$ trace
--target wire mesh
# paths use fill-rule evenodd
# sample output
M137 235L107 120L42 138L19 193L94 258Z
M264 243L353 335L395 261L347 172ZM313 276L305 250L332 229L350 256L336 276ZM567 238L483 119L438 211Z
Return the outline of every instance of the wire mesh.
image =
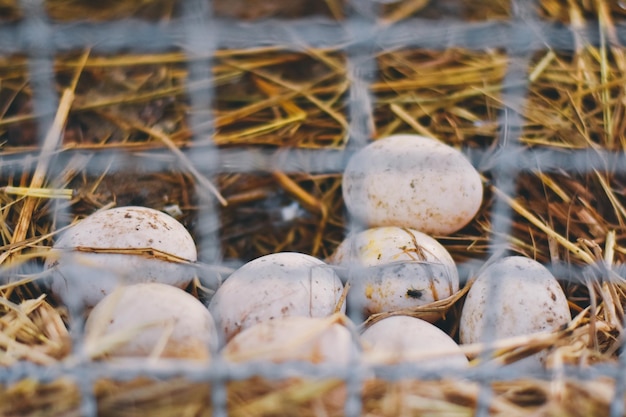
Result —
M480 51L501 48L508 58L501 99L506 105L497 117L499 147L463 150L476 168L493 172L493 184L506 195L515 195L517 176L541 167L542 172L588 173L609 168L615 173L626 174L626 157L623 151L584 149L562 152L557 149L526 148L520 142L524 110L527 103L532 54L540 50L574 51L578 37L593 45L601 43L601 29L588 26L581 28L547 22L536 14L537 3L523 0L512 1L512 16L507 20L470 22L454 19L434 20L413 18L385 25L378 20L380 2L355 0L349 4L347 17L342 21L316 16L293 19L243 22L212 14L210 1L184 0L178 17L167 23L128 19L91 23L65 23L49 19L42 1L22 0L19 4L25 19L0 26L0 55L26 54L27 58L40 146L44 146L45 134L51 127L61 98L54 89L54 54L88 48L99 53L137 52L142 53L182 50L186 56L189 78L185 93L190 101L189 118L192 140L203 145L183 149L179 158L166 151L149 159L118 152L94 154L85 170L96 175L106 166L114 172L139 163L147 172L160 172L167 169L188 169L187 160L203 176L210 178L219 173L259 173L279 169L287 173L336 173L342 171L351 155L368 143L373 134L373 100L371 86L377 75L377 55L382 51L411 47L438 50L457 48ZM331 48L344 54L350 83L347 98L349 120L347 145L341 150L307 149L288 149L280 152L259 148L220 148L207 139L215 133L214 116L206 112L216 97L210 73L217 50L279 46L285 50L306 51L312 48ZM97 406L93 391L93 382L104 377L125 380L144 375L169 378L182 375L191 380L211 382L212 413L217 416L227 416L226 382L258 375L275 380L289 374L292 368L260 365L235 366L217 358L206 368L170 361L119 368L93 363L81 358L81 326L77 326L74 342L77 361L45 368L24 362L0 371L0 383L10 384L28 376L44 382L68 375L81 387L81 415L97 416ZM490 381L522 378L519 369L481 367L464 371L443 369L437 372L408 367L390 367L379 370L380 375L393 380L408 376L434 380L447 375L480 382L482 387L476 415L490 415ZM198 216L200 260L208 264L219 264L221 247L217 234L220 227L215 200L200 184L196 190L201 200ZM346 368L334 368L298 363L298 370L308 375L337 376L348 382L348 396L344 406L346 416L361 415L360 387L368 372L356 359ZM496 195L492 210L490 256L497 257L506 247L506 236L511 235L513 211L508 202ZM581 373L575 369L559 370L580 379L604 376L617 380L617 386L611 408L611 416L624 415L625 364L622 354L619 369L599 366ZM472 261L458 266L464 280L478 267ZM53 170L62 170L75 153L67 150ZM0 163L6 166L21 164L18 159L4 154ZM552 380L554 371L544 371L534 376ZM626 29L618 26L618 39L626 41ZM564 264L563 269L574 277L581 273ZM356 224L349 222L348 227L355 230Z

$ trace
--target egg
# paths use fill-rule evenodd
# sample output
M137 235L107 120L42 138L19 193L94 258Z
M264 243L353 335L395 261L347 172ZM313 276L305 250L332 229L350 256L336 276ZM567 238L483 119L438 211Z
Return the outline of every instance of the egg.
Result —
M426 234L416 230L398 227L376 227L349 235L338 247L331 258L331 263L348 268L351 285L348 296L348 306L360 308L366 316L373 314L423 306L448 297L459 291L459 278L457 269L453 259L446 249L436 240ZM433 321L439 318L438 313L424 317Z
M535 260L521 256L509 256L498 260L488 265L478 274L467 295L460 318L460 341L465 344L483 342L517 336L521 336L553 331L572 320L566 296L557 280L547 268Z
M458 345L450 336L434 325L426 321L412 317L399 315L385 318L368 327L361 335L361 339L366 350L368 359L371 364L415 363L426 369L453 368L462 368L468 366L468 360Z
M347 364L351 357L358 354L358 345L349 330L340 323L342 315L334 315L326 318L316 318L296 316L278 318L274 320L254 324L234 336L223 349L221 353L227 361L236 362L259 361L269 361L277 363L289 361L306 361L317 364L322 363Z
M119 287L100 301L91 311L85 324L85 348L93 356L105 356L113 358L146 357L180 358L207 361L210 357L212 351L216 351L218 344L216 327L213 319L206 306L190 294L181 289L169 285L156 283L142 283Z
M231 274L217 290L210 302L209 308L227 341L240 331L256 323L288 316L323 317L333 314L336 310L345 311L345 306L340 303L343 290L343 285L340 279L330 266L318 259L309 255L293 252L282 252L263 256L248 262Z
M144 282L157 282L182 287L186 286L194 277L195 271L186 264L197 260L197 250L192 237L183 225L167 214L147 207L125 206L96 212L68 229L55 243L53 248L63 252L58 258L51 258L46 261L45 268L49 269L50 275L49 283L51 292L64 302L79 307L90 308L121 284L128 284Z
M343 175L342 191L347 210L354 218L370 227L379 226L401 226L419 230L430 235L448 235L467 225L477 213L482 202L483 190L480 175L461 152L437 140L416 135L402 134L376 140L357 152L350 158Z

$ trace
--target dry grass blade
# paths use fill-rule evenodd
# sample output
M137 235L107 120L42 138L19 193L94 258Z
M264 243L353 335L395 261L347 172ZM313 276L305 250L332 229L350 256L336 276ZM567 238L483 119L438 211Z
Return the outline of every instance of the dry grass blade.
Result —
M431 0L407 0L400 2L398 7L394 8L391 12L387 13L383 19L382 18L382 23L386 25L391 24L398 21L406 18L416 12L424 8Z
M281 186L290 194L296 197L305 207L321 214L320 222L316 232L311 252L312 256L317 256L322 243L322 239L328 219L328 210L325 204L308 193L295 182L282 172L275 171L273 175Z
M29 188L41 188L45 181L46 173L52 152L56 148L61 137L61 132L74 98L74 93L70 90L64 90L57 114L42 147L41 156ZM15 244L24 240L31 220L33 211L37 202L37 197L27 197L21 212L20 219L15 229L11 243ZM0 265L6 261L6 257L0 255Z
M81 66L77 71L70 87L64 90L59 105L54 121L45 138L41 149L40 158L32 178L29 188L40 188L44 185L47 172L53 152L57 147L62 137L62 131L65 124L74 99L74 93L82 68ZM37 202L37 198L33 197L27 197L21 211L19 220L14 231L11 242L14 244L25 239ZM6 261L6 256L0 257L0 265ZM84 54L83 62L87 60L88 53Z
M45 384L26 378L8 387L0 387L0 415L8 417L38 417L44 415L52 417L77 417L81 415L79 407L80 401L80 392L74 381L67 379L61 379Z
M173 17L176 6L176 2L172 0L139 0L129 3L121 1L113 1L105 7L98 7L94 5L89 1L79 0L52 0L45 2L46 11L53 19L63 21L75 21L79 20L100 21L132 17L153 20L168 20Z
M52 199L56 198L65 199L70 199L73 197L74 191L70 189L57 189L43 188L21 187L6 186L4 187L0 187L0 191L10 195L14 195L30 197L35 198L48 198Z
M377 136L383 136L410 131L437 138L447 143L456 144L469 140L479 143L494 140L497 126L495 122L499 109L502 105L498 97L507 65L507 58L497 51L472 53L453 49L443 52L415 49L408 49L382 53L377 58L381 76L369 86L375 97L374 117L377 123Z
M27 360L44 365L53 365L60 359L69 353L70 345L69 334L58 312L53 309L44 299L43 295L35 300L26 300L17 305L1 298L0 307L7 309L0 318L0 365L9 366L20 360Z
M217 109L214 124L218 129L214 140L218 145L259 144L306 147L340 147L346 142L348 122L345 113L345 98L349 85L342 57L332 51L312 49L299 54L283 51L266 51L255 56L246 51L236 51L228 56L222 56L216 66L216 85Z
M609 199L618 220L620 228L624 228L626 224L626 209L617 196L615 192L611 187L605 176L598 171L594 170L597 178L602 188L602 189Z
M201 186L216 198L223 206L227 206L227 202L212 182L202 174L179 148L179 147L175 145L169 137L163 133L154 129L139 125L131 122L131 125L138 130L147 133L163 142L167 147L184 165L187 170L194 175L195 178Z
M544 8L552 17L569 21L572 25L576 47L573 54L552 52L556 58L547 62L542 58L538 59L536 70L531 72L530 98L525 115L529 120L523 140L532 145L586 148L602 147L615 150L624 148L623 98L626 92L623 86L623 80L626 69L626 58L617 36L614 21L616 7L612 2L598 0L594 1L569 1L567 8L560 2L542 1ZM598 46L588 43L585 31L590 28L592 19L599 22L600 41Z
M144 378L139 378L131 381L125 382L106 380L101 380L96 383L95 392L98 402L98 415L115 417L122 416L135 416L139 417L148 414L152 416L210 416L210 388L209 384L188 381L182 378L175 378L160 380Z
M568 240L556 232L546 224L534 215L527 209L495 187L492 186L492 189L497 196L505 201L518 213L531 223L556 241L564 247L569 250L572 255L590 265L594 264L595 260L586 252L578 246Z
M411 127L418 133L424 136L432 138L436 138L436 135L435 135L423 126L413 117L405 111L402 107L395 103L390 104L390 109L403 121Z
M221 176L219 183L230 205L220 212L222 226L222 242L225 256L248 260L264 255L287 250L312 254L320 238L318 257L325 258L329 256L343 238L345 233L345 224L341 194L341 176L336 174L300 175L289 175L289 181L281 183L274 175L233 174ZM329 215L325 222L323 209ZM324 233L319 232L323 225Z
M79 103L71 109L74 111L80 111L95 110L110 107L116 105L146 102L155 99L181 95L185 92L185 88L182 86L177 86L149 92L136 94L130 97L126 94L118 96L99 99L89 101L89 103ZM191 88L204 88L208 87L208 80L190 85Z
M74 250L72 251L90 253L105 253L122 254L138 256L142 256L148 258L161 260L167 262L191 265L195 264L195 263L183 258L152 248L97 248L78 246L71 249ZM51 258L60 255L63 251L50 250Z
M233 404L230 413L234 416L254 416L279 415L290 411L297 412L305 409L306 405L314 400L327 395L345 383L341 380L299 381L297 380L280 388L278 384L271 384L271 382L265 382L269 392L263 395L260 395L255 398L246 398L245 402Z
M322 111L338 122L344 129L348 129L348 123L344 115L337 112L330 106L318 99L315 95L310 92L310 88L302 90L300 86L294 84L276 77L262 70L251 71L251 72L270 81L278 86L286 88L293 91L301 91L302 96L318 107ZM315 54L315 57L326 63L335 70L330 74L335 75L345 76L345 70L334 62L334 60L330 60L318 51L310 51L309 54ZM268 83L262 83L260 78L256 81L260 88L270 97L275 96L279 94L279 90ZM302 114L306 115L306 113L291 102L287 108L287 102L283 102L282 105L288 113ZM349 84L345 83L345 88L339 88L339 92L344 92Z

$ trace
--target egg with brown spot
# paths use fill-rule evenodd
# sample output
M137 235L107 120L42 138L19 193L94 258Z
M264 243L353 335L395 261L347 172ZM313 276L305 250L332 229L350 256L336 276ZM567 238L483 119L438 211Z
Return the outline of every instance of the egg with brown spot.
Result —
M340 304L343 287L341 280L331 267L322 261L310 255L292 252L282 252L263 256L247 263L230 275L218 289L208 305L227 341L246 328L260 322L287 316L323 317L333 314L336 310L345 311L345 305Z
M49 258L44 265L50 272L49 284L52 293L66 303L78 307L92 307L106 295L110 293L118 286L145 282L156 282L181 287L188 285L195 275L195 269L189 265L197 260L197 251L192 236L182 224L167 214L151 208L135 206L125 206L96 212L70 227L54 244L54 250L59 252L58 258Z
M566 297L557 280L547 268L535 260L521 256L509 256L496 261L488 265L478 274L467 295L460 319L460 342L466 344L553 331L571 320L571 315ZM541 361L543 355L532 358L535 363Z
M417 230L397 227L377 227L349 235L339 246L331 258L331 263L341 266L351 280L351 285L348 296L348 307L360 306L366 316L377 313L393 311L425 305L451 296L459 291L459 276L453 259L446 249L435 239ZM425 317L430 320L436 320L440 315L435 314Z
M432 235L448 235L460 229L469 223L479 210L483 196L482 181L477 171L460 151L437 140L417 135L401 134L379 139L355 153L350 159L344 172L342 190L345 203L350 215L368 226L400 226L413 228Z

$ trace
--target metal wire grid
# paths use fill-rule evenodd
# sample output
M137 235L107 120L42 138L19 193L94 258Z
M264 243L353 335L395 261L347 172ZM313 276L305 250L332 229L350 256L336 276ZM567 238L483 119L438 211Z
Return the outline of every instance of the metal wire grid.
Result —
M348 146L342 151L314 150L283 151L279 160L273 152L250 148L224 151L211 146L184 151L187 158L207 176L223 172L269 171L278 168L286 172L341 172L351 154L366 144L371 136L371 98L368 87L376 73L376 52L404 47L426 48L440 50L455 47L477 50L504 48L510 61L503 84L503 101L506 105L499 117L499 148L496 154L489 150L464 151L479 170L492 170L496 187L513 196L516 175L540 166L544 172L563 170L573 173L609 168L615 173L626 173L626 155L622 152L594 151L521 150L520 137L523 109L528 89L527 73L532 53L545 48L567 51L575 50L574 28L544 22L536 15L537 5L532 1L512 0L512 19L506 21L469 23L455 20L437 21L411 19L386 27L377 24L377 2L373 0L351 0L351 15L343 23L314 16L295 20L244 23L214 17L206 0L184 0L180 18L166 25L129 19L95 24L80 23L64 24L48 21L42 0L20 0L25 20L0 27L0 55L27 54L39 132L46 132L51 125L58 103L53 80L54 54L90 46L95 52L158 51L180 48L189 55L189 78L187 94L193 109L209 109L213 98L212 86L195 90L193 82L210 80L210 66L192 59L197 56L212 57L216 49L247 48L276 45L297 51L312 47L337 47L346 54L351 85L348 100L350 121ZM51 367L22 363L0 371L0 383L11 383L27 376L45 382L64 376L71 376L82 389L81 415L98 415L93 385L98 378L127 380L140 375L166 378L183 375L191 381L210 381L214 416L227 416L225 382L260 375L269 378L280 378L290 375L294 368L266 364L244 365L227 364L217 357L206 370L185 362L170 360L157 364L117 367L81 359L80 325L73 329L74 353L73 359ZM396 379L404 377L439 378L447 375L483 382L476 415L489 415L489 381L520 378L519 370L476 368L461 372L457 370L424 371L411 366L378 368L382 377ZM296 370L311 376L343 378L347 382L349 395L345 407L346 416L359 416L361 409L360 386L368 371L354 357L354 363L343 369L300 363ZM558 370L559 376L549 372L538 375L548 379L565 375L582 380L602 376L613 378L616 384L611 417L624 415L623 397L626 390L626 355L622 355L619 368L600 365L584 371L573 369ZM210 206L199 214L200 260L209 263L219 262L218 217ZM496 256L512 226L512 209L501 199L495 198L492 218L491 255ZM132 156L121 154L94 155L87 170L98 173L114 159L114 168L122 170L132 162ZM214 130L192 110L189 123L196 138L210 137ZM159 172L177 162L165 152L162 158L141 167ZM593 44L599 44L600 32L596 28L576 29L576 35ZM458 265L462 276L475 266ZM626 39L626 28L617 28L620 39ZM3 157L1 164L14 164L10 157Z

